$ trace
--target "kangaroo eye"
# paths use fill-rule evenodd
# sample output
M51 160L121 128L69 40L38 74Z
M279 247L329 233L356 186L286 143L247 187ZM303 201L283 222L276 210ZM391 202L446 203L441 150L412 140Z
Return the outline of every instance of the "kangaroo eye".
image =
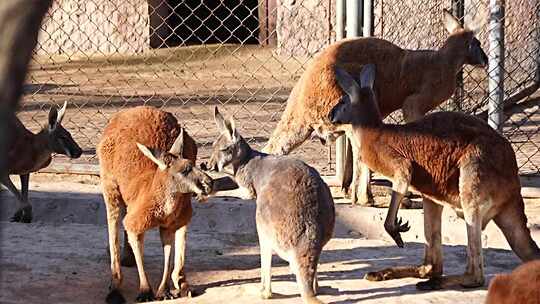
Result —
M220 149L220 151L225 152L231 152L232 151L232 147L230 146L227 147L222 149Z

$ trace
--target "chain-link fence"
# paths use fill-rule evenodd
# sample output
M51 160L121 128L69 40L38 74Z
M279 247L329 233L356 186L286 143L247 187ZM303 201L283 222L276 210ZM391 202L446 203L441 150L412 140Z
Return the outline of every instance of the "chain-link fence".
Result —
M67 100L69 105L64 124L84 150L83 158L72 163L57 156L53 166L65 170L78 165L91 171L96 163L95 148L104 127L112 115L125 108L143 104L152 105L173 113L199 143L201 159L208 157L211 143L217 134L212 117L213 106L219 105L222 111L234 116L241 134L259 149L266 142L280 117L289 93L314 54L335 40L336 0L236 0L227 1L153 0L56 0L44 23L26 90L25 102L19 116L30 129L37 130L45 123L48 109ZM446 37L441 21L442 8L452 8L452 0L423 1L373 0L373 34L407 48L439 48ZM539 4L532 0L519 0L507 4L505 21L506 57L505 97L510 97L538 82ZM540 111L533 95L520 100L518 105L507 107L509 116L504 125L504 133L514 144L522 173L540 174L539 129ZM487 74L483 70L466 68L464 72L463 97L451 107L478 114L485 110L487 99ZM295 154L314 165L325 174L333 174L333 166L326 156L329 152L317 140L305 144ZM486 8L486 1L468 1L463 2L465 23L471 15ZM478 34L482 44L487 48L486 27Z

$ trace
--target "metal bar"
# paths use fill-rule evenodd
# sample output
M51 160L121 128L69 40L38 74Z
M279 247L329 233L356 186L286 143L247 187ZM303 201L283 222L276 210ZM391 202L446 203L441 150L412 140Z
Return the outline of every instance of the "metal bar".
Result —
M335 151L336 155L336 167L335 169L336 179L340 181L343 180L345 164L346 140L346 136L340 136L336 141L336 147ZM346 8L346 0L336 0L336 41L343 39L345 34L345 27L344 27Z
M346 7L345 6L345 0L336 0L336 23L335 27L336 37L336 41L338 41L344 38L344 31L345 11Z
M360 0L347 0L346 7L346 37L350 38L351 37L358 37L360 33L360 24L362 24L361 20L362 14L362 7L360 4Z
M371 37L373 32L373 0L363 0L363 28L362 26L363 37Z
M460 69L456 76L456 88L454 92L453 101L453 111L462 111L462 103L464 94L463 71L464 70ZM464 21L464 0L452 0L452 13L460 22L463 27Z
M504 101L504 63L505 57L504 34L505 0L489 0L489 10L490 14L489 21L489 36L488 34L489 45L488 58L489 56L488 75L488 90L489 94L488 107L488 122L490 126L499 131L501 131L504 120L504 113L503 109Z
M359 36L360 30L360 24L362 24L362 7L360 4L360 0L347 0L346 4L343 0L336 0L336 38L339 39L343 38L343 29L341 26L338 32L338 25L343 19L343 11L346 10L345 14L346 16L346 38L355 37ZM346 136L340 136L336 141L336 177L338 181L343 181L346 158L346 149L348 144Z

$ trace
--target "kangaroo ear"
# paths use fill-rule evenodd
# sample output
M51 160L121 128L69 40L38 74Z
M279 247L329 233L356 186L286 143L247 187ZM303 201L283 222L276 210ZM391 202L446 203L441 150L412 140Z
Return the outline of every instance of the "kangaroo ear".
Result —
M171 150L170 148L169 153L183 157L183 144L184 134L184 130L185 129L181 128L180 132L175 141L171 147Z
M142 153L156 164L160 170L164 170L167 169L167 166L163 161L159 159L161 154L160 152L156 150L152 150L145 146L139 143L136 143L137 146Z
M227 128L231 139L233 142L237 142L239 139L239 135L235 126L235 122L233 118L231 117L228 122L227 124Z
M373 64L367 64L362 67L360 74L360 84L362 88L368 88L373 89L376 73L376 66Z
M54 106L50 109L48 117L48 127L49 131L53 131L56 127L58 123L57 119L58 117L58 110Z
M454 17L451 13L451 12L444 8L443 13L443 24L445 28L449 33L453 33L457 30L462 29L462 27L458 19Z
M353 103L358 101L359 92L359 86L350 74L342 68L336 67L335 70L335 75L337 83L341 88L349 97L350 101Z
M226 131L226 123L224 118L220 112L219 111L217 105L214 110L214 119L218 129L218 131L222 132Z
M62 107L58 112L57 120L57 124L61 124L62 121L64 117L66 111L67 105L67 101L65 101Z

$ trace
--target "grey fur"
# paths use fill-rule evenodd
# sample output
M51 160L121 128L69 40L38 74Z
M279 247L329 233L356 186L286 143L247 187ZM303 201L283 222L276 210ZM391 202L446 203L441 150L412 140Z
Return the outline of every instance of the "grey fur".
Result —
M291 269L296 276L302 298L305 303L322 303L315 297L317 288L316 277L318 260L323 247L332 238L335 220L334 202L329 189L315 169L298 160L284 156L269 155L252 149L239 134L232 121L226 122L216 108L215 115L216 123L221 133L213 145L213 151L209 168L221 169L228 165L232 166L236 183L247 190L257 201L256 220L261 250L261 264L262 298L269 298L271 294L270 279L271 255L273 250L282 258L290 263Z

